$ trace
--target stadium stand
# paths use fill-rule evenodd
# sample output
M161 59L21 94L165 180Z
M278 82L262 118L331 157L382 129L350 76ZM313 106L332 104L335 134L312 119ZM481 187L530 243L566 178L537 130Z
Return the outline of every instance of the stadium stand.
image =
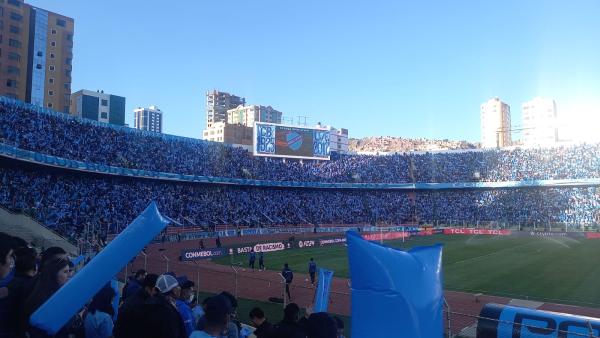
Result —
M3 144L69 159L128 168L207 176L287 181L390 183L419 182L515 181L541 179L572 179L600 177L600 145L583 145L545 149L525 149L413 154L399 154L387 156L334 156L332 161L286 161L256 158L242 149L200 140L146 132L73 118L66 115L32 107L6 98L0 98L0 140Z
M3 188L0 193L0 204L13 211L23 211L69 238L77 241L85 230L104 240L107 233L117 233L152 200L156 200L162 211L182 226L214 227L220 224L251 227L275 225L386 223L451 221L472 223L501 221L510 224L560 223L576 227L596 224L600 195L596 186L544 188L398 191L341 189L332 190L256 187L164 181L82 173L78 171L53 169L5 158L0 169ZM600 177L600 145L585 145L548 149L493 150L431 154L401 154L389 156L336 156L330 161L279 161L254 158L244 150L199 140L145 132L74 118L5 98L0 98L0 144L84 162L171 173L240 178L265 179L279 181L356 182L471 182L475 180L522 181L537 179L576 179Z

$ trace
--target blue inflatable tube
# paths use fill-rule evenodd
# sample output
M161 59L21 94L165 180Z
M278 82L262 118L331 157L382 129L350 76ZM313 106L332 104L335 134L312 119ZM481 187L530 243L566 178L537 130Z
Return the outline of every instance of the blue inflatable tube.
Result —
M156 203L152 202L133 222L100 252L69 281L31 315L30 324L53 335L57 332L105 285L133 258L155 237L168 225L169 221L159 213Z
M319 276L317 285L313 310L315 313L320 312L327 312L329 303L330 293L331 284L334 272L323 268L318 268L318 276Z
M402 251L364 240L357 233L347 232L347 240L349 264L351 280L351 314L352 318L351 331L353 336L360 337L395 338L443 338L442 249L442 245L438 245L414 248L408 251Z
M596 318L554 312L489 303L484 306L480 313L480 317L477 327L477 338L569 338L600 337L600 319Z

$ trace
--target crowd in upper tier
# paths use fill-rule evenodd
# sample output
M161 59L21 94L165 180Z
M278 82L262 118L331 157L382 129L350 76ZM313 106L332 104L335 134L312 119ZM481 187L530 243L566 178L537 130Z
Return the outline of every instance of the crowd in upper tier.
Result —
M102 126L60 114L41 113L17 104L0 102L0 142L23 149L75 160L135 169L143 169L163 172L234 178L246 178L287 181L390 183L491 181L506 181L540 179L600 178L600 144L540 149L486 150L459 152L413 154L398 154L386 156L348 155L333 155L331 161L286 161L257 158L243 149L201 140L137 132L131 129Z

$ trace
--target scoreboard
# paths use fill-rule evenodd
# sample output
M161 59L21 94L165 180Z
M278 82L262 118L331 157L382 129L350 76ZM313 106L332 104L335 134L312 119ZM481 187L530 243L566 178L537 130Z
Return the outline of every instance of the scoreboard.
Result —
M290 126L275 124L256 122L254 126L253 149L253 155L260 156L289 158L330 160L330 132L326 129L311 128Z

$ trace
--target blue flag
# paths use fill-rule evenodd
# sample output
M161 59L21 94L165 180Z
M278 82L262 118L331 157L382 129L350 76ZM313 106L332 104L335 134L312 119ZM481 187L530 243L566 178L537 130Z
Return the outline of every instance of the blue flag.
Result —
M353 336L361 337L396 338L400 337L413 338L443 338L442 245L438 245L414 248L408 251L402 251L364 240L356 233L347 231L347 240L351 285L352 304L351 308L352 324L351 331Z
M330 288L333 276L333 271L318 267L318 281L313 309L314 313L321 312L327 312L328 307L329 299Z
M101 251L71 279L34 312L30 319L30 324L39 328L52 335L58 331L104 286L134 257L157 235L170 223L159 213L156 203L152 202L134 221Z

